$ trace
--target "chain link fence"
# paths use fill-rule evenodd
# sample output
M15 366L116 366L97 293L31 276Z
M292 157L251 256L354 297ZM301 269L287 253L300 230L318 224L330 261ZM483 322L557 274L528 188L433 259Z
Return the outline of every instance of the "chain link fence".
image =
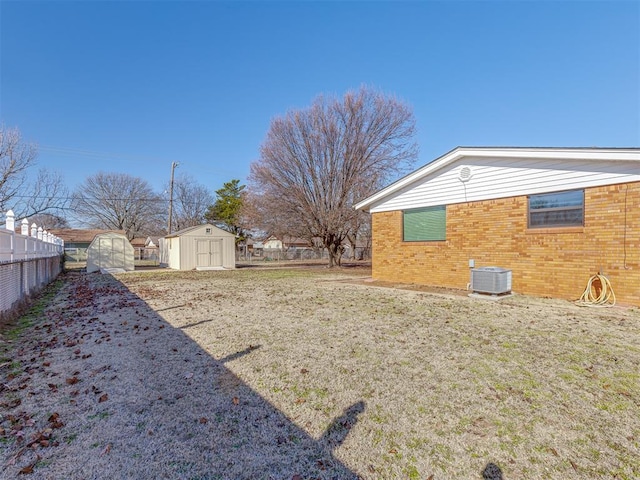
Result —
M136 267L147 266L159 266L159 247L135 247L134 250L134 263Z
M236 260L250 262L268 262L305 261L324 260L328 261L329 254L326 248L297 248L293 247L286 249L260 249L257 251L245 253L243 252L237 252L236 256ZM370 260L371 254L369 248L357 247L353 253L347 248L342 256L342 261L348 262L352 260L357 261L365 260Z

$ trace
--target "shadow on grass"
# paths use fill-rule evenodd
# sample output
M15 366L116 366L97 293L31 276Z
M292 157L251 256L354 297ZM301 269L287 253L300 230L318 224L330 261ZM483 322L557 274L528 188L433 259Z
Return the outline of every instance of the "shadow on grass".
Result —
M359 476L334 456L334 450L343 443L366 406L362 400L346 408L341 416L335 419L320 438L314 438L233 373L225 364L239 359L262 347L258 344L220 359L212 357L180 329L170 325L143 301L112 276L96 274L65 275L66 306L56 308L57 299L53 300L46 320L52 327L57 343L50 343L42 359L47 367L30 371L34 382L40 375L45 383L54 369L59 383L55 389L32 393L32 408L59 412L64 425L56 434L58 440L37 453L25 452L4 473L15 476L28 462L35 466L35 473L46 478L220 479L289 479L293 478L355 479ZM55 364L61 355L71 359L63 364ZM63 378L76 377L74 384L65 384Z
M244 356L262 347L260 346L262 345L250 345L250 346L243 350L229 355L218 360L219 362L224 364L225 363L235 360Z
M489 462L485 467L482 473L483 480L504 480L502 472L499 466L495 463Z
M365 408L365 404L363 401L359 401L344 410L343 414L339 417L333 420L320 439L320 443L324 446L328 446L333 450L342 444L346 438L350 430L358 422L358 415L364 412Z

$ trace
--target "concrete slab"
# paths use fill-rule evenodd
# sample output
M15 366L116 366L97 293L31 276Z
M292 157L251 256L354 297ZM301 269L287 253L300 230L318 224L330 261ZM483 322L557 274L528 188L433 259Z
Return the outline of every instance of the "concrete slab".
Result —
M497 301L514 296L514 295L511 291L510 293L497 295L488 294L472 293L468 295L469 297L474 298L485 300L493 301Z

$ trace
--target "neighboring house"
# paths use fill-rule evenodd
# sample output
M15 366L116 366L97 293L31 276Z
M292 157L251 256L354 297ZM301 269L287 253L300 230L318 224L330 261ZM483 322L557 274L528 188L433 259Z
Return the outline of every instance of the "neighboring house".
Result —
M311 244L307 239L299 238L288 236L284 236L282 240L284 249L306 249L313 248Z
M134 248L144 248L146 243L146 238L144 237L135 237L129 241Z
M157 238L147 237L145 241L145 248L158 248L159 244L159 238Z
M264 253L272 253L275 251L286 252L289 259L302 258L320 258L325 251L320 238L314 236L312 244L306 239L286 235L280 238L273 236L268 237L264 242L257 244L262 246L254 246L253 252L257 255ZM344 250L343 257L349 259L351 258L362 259L370 257L370 238L362 238L356 239L355 252L351 252L352 246L346 239L343 244Z
M372 213L372 274L375 279L464 289L470 280L470 267L496 266L511 270L513 291L520 293L569 299L579 299L591 275L601 272L609 278L619 303L640 305L640 148L467 148L459 147L356 204L354 208Z
M134 249L127 237L123 233L111 232L96 235L87 250L87 263L86 272L90 273L104 269L118 269L126 271L134 271Z
M100 234L113 232L121 234L126 234L123 230L86 229L85 229L53 229L49 232L64 240L65 254L67 261L84 262L87 258L87 249L95 237Z
M135 248L158 248L159 240L158 238L153 238L148 236L146 237L135 237L130 241L131 245Z
M235 235L210 224L206 224L187 228L164 237L160 241L160 265L179 270L230 268L235 268Z
M283 248L283 241L274 236L271 236L265 240L262 244L262 248L266 250L282 250Z
M312 245L308 240L301 238L293 237L289 235L285 235L281 237L271 236L264 241L262 249L253 249L257 256L262 255L267 259L274 258L281 260L298 260L319 258L322 254L322 247Z
M157 237L155 240L148 236L146 237L137 237L133 238L130 242L134 249L134 255L136 260L158 260L159 256L159 249L158 247L159 241Z
M287 234L281 238L275 236L271 236L263 242L263 247L265 250L276 249L283 250L299 248L305 249L312 248L312 246L308 240L289 236Z

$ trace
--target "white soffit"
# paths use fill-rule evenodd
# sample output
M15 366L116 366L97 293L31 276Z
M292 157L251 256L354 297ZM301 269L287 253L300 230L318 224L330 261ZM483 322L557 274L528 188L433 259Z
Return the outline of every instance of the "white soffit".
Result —
M458 147L439 158L400 179L353 206L355 210L368 210L373 204L442 168L465 157L490 158L544 159L602 161L624 161L639 162L640 170L640 148L532 148L514 147L510 148L476 147Z

